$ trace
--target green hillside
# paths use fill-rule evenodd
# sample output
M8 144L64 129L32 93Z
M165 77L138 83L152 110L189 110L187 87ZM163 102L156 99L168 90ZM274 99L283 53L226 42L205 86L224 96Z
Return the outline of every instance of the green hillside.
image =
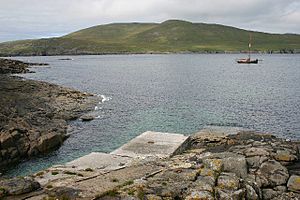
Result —
M249 38L249 33L251 32L253 39L253 50L263 52L299 52L300 48L300 35L294 34L273 34L258 32L249 31L223 25L199 23L193 23L185 21L175 20L169 20L162 23L120 23L96 26L78 31L59 38L53 38L33 40L26 40L0 43L0 55L4 56L13 55L55 55L78 54L98 54L121 53L155 53L178 52L223 52L227 51L236 52L246 51Z

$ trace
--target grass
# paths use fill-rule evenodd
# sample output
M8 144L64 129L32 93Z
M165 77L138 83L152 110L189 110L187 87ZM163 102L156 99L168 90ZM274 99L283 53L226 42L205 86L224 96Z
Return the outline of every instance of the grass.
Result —
M89 172L93 172L94 170L91 168L86 168L85 171Z
M56 175L60 173L57 171L52 171L51 173L52 175Z
M195 23L177 20L169 20L162 23L124 23L101 25L81 30L62 37L36 40L28 40L0 43L0 55L46 55L69 54L89 54L124 53L143 53L152 52L156 53L173 52L208 52L243 51L248 49L249 32L253 37L253 50L258 51L266 51L285 52L300 51L300 35L294 34L273 34L249 31L227 26L215 24Z
M117 190L118 189L111 189L113 190L109 190L101 194L97 195L96 195L95 199L98 199L106 196L113 197L117 196L119 193Z
M78 173L70 171L63 171L64 174L71 175L75 175L83 177L83 174Z
M125 182L122 186L132 185L134 182L133 180L129 180Z
M54 187L50 184L45 187L48 189L50 189Z
M37 173L36 176L43 177L44 173L45 172L41 171Z

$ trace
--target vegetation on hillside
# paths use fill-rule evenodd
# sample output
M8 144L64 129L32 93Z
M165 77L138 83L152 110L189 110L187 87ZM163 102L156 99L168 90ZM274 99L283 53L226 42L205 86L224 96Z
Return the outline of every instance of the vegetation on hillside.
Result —
M273 34L243 30L233 27L215 24L195 23L177 20L169 20L162 23L119 23L95 26L72 33L62 37L44 39L7 42L0 44L0 55L4 56L11 55L55 55L78 54L101 54L124 53L143 53L202 52L238 52L247 51L250 32L253 38L253 51L273 53L271 52L282 53L300 53L300 35L296 34Z

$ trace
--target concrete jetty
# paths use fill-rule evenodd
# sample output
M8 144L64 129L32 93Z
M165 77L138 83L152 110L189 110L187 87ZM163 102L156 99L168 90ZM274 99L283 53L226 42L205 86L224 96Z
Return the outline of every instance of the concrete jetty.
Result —
M189 137L182 134L168 133L157 132L147 131L138 136L134 138L130 141L119 148L110 153L93 152L87 155L72 161L65 164L68 167L75 167L78 169L84 169L88 168L97 169L102 169L105 171L109 171L118 169L129 165L133 160L140 159L144 159L148 157L161 158L166 158L180 152L180 151Z
M114 155L126 156L134 158L156 157L163 158L169 157L175 153L184 143L188 137L181 134L167 133L147 131L133 139L119 148L110 153Z

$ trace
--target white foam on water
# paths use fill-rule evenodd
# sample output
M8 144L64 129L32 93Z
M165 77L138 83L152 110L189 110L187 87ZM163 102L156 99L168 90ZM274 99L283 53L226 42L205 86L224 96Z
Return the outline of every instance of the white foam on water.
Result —
M111 99L111 97L108 97L104 95L98 95L96 96L101 97L101 102L99 102L99 104L104 103L106 101L112 100Z

